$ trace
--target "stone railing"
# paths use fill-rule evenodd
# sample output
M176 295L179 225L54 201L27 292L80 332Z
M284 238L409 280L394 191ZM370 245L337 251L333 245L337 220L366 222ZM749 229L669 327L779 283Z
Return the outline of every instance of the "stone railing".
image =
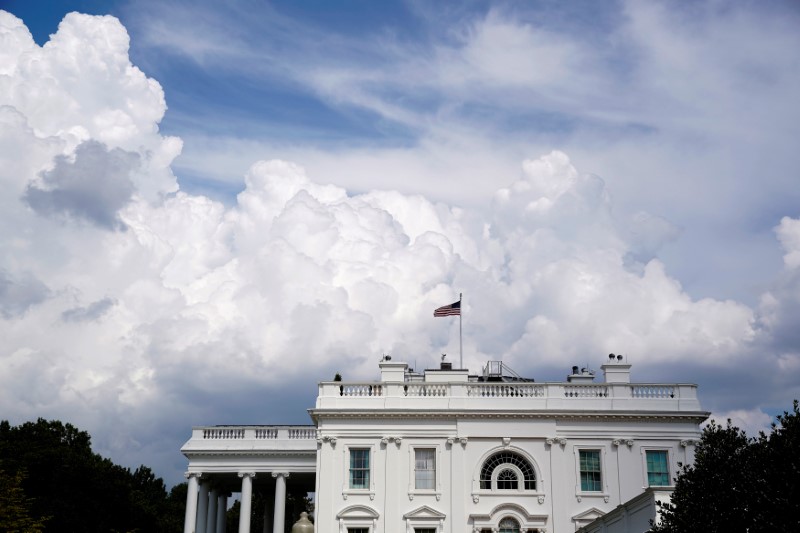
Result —
M205 440L316 440L316 427L312 426L212 426L206 427L194 428L195 435L192 438L199 438Z
M687 411L700 410L696 384L653 384L631 383L570 383L566 382L544 383L522 382L430 382L410 381L404 382L343 383L339 382L324 382L319 384L317 408L331 407L356 408L429 408L491 409L494 404L503 409L584 409L655 410L659 409Z

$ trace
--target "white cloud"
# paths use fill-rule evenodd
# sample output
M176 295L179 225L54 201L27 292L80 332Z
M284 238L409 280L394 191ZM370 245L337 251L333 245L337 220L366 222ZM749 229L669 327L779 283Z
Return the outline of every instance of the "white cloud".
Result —
M218 405L227 418L237 406L232 392L273 389L329 377L338 369L348 378L371 378L381 352L427 367L443 352L458 352L456 320L431 318L432 310L464 294L465 361L475 372L486 359L503 359L525 374L539 365L568 368L574 359L620 351L649 367L677 362L690 369L701 353L704 365L736 365L760 346L775 345L791 315L785 309L787 291L777 286L757 311L735 300L693 299L654 254L679 233L671 221L638 208L634 217L617 216L611 189L601 177L584 173L560 150L523 162L520 172L504 170L479 186L474 205L457 205L364 180L356 193L324 172L339 154L321 154L310 174L297 164L275 159L254 162L244 174L244 187L232 206L178 190L171 168L182 142L158 133L165 106L161 87L129 62L127 33L116 19L70 14L49 43L39 48L16 18L0 12L0 90L0 182L11 194L0 197L0 337L4 339L0 360L0 401L11 419L66 416L85 426L112 453L136 457L164 426L184 431L191 421L204 424L207 405ZM374 151L355 161L369 171L408 179L408 153L397 152L388 162ZM465 56L489 69L493 49L481 33L498 30L486 27L466 46ZM786 218L777 231L790 267L796 266L796 221ZM796 349L767 353L770 365L796 368ZM507 35L514 45L543 44L522 25ZM465 155L463 168L476 161L494 169L498 154ZM551 77L567 65L545 64ZM459 150L451 147L443 169ZM489 19L487 23L504 27L510 22ZM507 75L515 61L498 67ZM32 190L51 200L32 200Z
M750 410L736 410L720 413L712 413L710 418L720 425L725 426L729 419L734 427L735 426L744 431L749 438L757 437L762 431L768 434L775 418L759 409L752 409Z

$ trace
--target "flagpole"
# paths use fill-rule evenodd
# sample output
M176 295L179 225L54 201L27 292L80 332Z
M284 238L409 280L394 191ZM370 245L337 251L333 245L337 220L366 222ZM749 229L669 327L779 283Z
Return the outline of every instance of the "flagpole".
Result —
M464 370L463 369L463 343L462 330L462 326L463 306L461 305L462 297L462 292L459 295L459 326L460 348L460 369Z

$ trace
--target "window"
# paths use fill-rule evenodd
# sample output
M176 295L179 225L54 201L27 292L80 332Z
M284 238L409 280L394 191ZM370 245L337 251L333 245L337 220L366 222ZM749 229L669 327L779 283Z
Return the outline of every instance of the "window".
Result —
M348 527L347 530L348 533L369 533L369 528L358 527L356 528Z
M518 480L516 472L510 469L505 469L500 471L497 477L497 488L501 490L510 490L517 489L519 485L519 480Z
M413 533L437 533L435 528L415 528Z
M436 480L435 477L435 454L436 450L431 448L417 448L415 451L415 489L435 489Z
M485 462L481 469L480 484L480 489L518 490L522 480L524 490L536 490L536 474L530 462L522 456L514 452L503 451L490 456ZM496 473L496 481L493 488L493 477Z
M600 450L579 450L579 462L581 491L593 492L602 491L601 469L600 458Z
M501 520L499 524L499 533L520 533L520 525L515 519L507 517Z
M350 449L350 480L349 487L352 489L368 489L370 485L370 449Z
M648 486L670 486L668 460L668 454L666 450L646 450L646 463Z

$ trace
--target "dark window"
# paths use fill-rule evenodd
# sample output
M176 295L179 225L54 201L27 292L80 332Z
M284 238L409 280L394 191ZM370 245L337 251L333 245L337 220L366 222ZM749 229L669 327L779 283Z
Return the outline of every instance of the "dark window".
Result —
M516 453L508 451L503 451L490 456L485 462L481 470L480 485L480 489L492 489L492 476L495 470L505 465L513 465L522 473L525 490L536 490L536 477L535 472L531 464L523 457ZM519 488L519 481L516 474L513 469L502 469L498 474L498 489ZM513 487L509 475L505 472L510 472L513 476L514 480ZM503 483L501 484L501 476L503 476Z
M517 474L516 472L510 469L505 469L500 471L497 477L497 488L501 490L514 490L518 488L519 484Z
M500 521L499 526L499 533L520 533L520 525L515 519L511 518L505 518Z

